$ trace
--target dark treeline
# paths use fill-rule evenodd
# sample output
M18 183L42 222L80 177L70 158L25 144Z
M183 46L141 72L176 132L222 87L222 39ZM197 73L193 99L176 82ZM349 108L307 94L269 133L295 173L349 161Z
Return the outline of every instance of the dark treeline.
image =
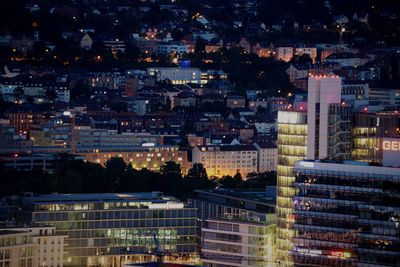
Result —
M104 167L98 164L76 160L65 161L61 160L57 161L54 173L45 173L41 170L27 171L2 171L0 192L0 196L4 196L26 192L31 192L39 194L56 193L94 193L117 192L132 192L161 191L168 195L172 195L179 198L184 199L190 196L195 189L232 188L265 188L266 185L276 185L276 177L275 173L267 173L264 175L257 175L244 181L239 173L233 177L229 176L225 176L219 179L215 178L209 179L205 169L201 163L195 163L186 175L182 175L180 165L170 161L161 166L159 171L157 172L146 169L137 170L132 168L130 164L126 164L121 158L111 158Z

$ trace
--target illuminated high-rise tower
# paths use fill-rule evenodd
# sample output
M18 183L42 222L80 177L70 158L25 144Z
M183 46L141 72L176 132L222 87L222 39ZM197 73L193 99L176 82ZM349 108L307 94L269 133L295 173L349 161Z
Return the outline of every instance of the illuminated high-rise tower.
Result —
M296 194L294 185L295 177L293 171L296 161L307 159L347 159L350 157L351 145L351 108L341 101L341 79L337 76L310 76L308 82L308 100L307 105L302 105L286 110L279 111L278 116L278 166L277 173L278 177L277 204L277 252L278 266L290 266L294 264L291 255L293 245L292 241L296 236L293 225L295 221L293 206L293 198Z
M294 185L294 177L293 169L295 162L306 158L307 154L307 113L305 107L299 107L297 110L291 110L279 111L278 116L278 161L277 174L278 178L277 183L277 235L277 249L276 254L278 261L278 266L290 266L291 258L289 253L292 248L291 241L294 237L293 225L294 221L293 214L293 197L295 196Z

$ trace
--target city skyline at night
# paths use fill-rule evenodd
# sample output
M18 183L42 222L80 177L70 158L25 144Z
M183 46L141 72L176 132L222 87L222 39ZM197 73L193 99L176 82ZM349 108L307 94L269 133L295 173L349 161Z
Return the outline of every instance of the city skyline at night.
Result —
M397 0L51 0L10 0L0 2L0 267L117 267L140 266L271 267L373 267L400 266L400 210L399 206L400 174L400 7Z

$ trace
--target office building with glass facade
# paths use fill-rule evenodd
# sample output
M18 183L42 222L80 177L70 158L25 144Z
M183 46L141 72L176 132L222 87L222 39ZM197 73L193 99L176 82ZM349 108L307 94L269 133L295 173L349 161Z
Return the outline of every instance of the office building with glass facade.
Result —
M267 187L267 190L263 191L256 190L252 191L224 189L206 190L194 190L195 196L187 200L189 206L197 209L197 216L200 222L200 227L203 227L206 220L212 218L248 218L255 222L260 222L265 223L267 215L268 216L275 218L275 205L276 191L274 187Z
M350 161L339 162L301 161L296 163L294 171L296 175L295 184L296 195L293 199L295 236L293 240L293 247L290 252L296 266L386 266L400 266L400 168L374 166L370 166L366 163Z
M288 252L292 248L291 239L294 235L293 228L293 203L292 199L295 194L293 185L295 179L293 169L295 162L306 158L307 154L307 113L304 111L287 110L289 111L279 111L278 116L278 156L277 179L277 205L276 212L277 218L276 249L276 255L279 262L290 262L290 258Z
M352 129L353 147L352 145L351 158L354 160L368 162L375 162L382 163L383 159L383 152L382 143L385 138L400 138L400 112L396 111L377 112L370 112L366 111L354 114Z
M296 191L294 184L295 178L293 170L296 162L305 159L329 159L342 160L351 158L351 145L352 108L341 100L341 79L333 75L320 75L318 76L310 76L308 80L308 97L306 106L301 104L278 112L278 146L277 195L277 260L279 266L293 266L294 260L288 251L293 251L293 239L296 234L294 227L295 219L293 201Z
M52 225L56 227L56 234L66 236L65 259L64 266L112 266L119 267L129 263L154 261L158 242L165 253L164 260L180 263L195 263L199 258L196 243L196 224L197 218L196 209L185 207L184 203L172 197L163 196L161 192L151 192L147 193L105 194L83 194L27 196L23 198L23 210L28 215L26 220L31 220L34 225Z
M201 228L202 236L201 248L202 254L202 261L204 265L211 267L223 267L227 266L238 267L258 266L269 267L276 267L274 255L275 245L275 221L264 223L236 218L221 218L219 219L209 219L205 221L205 225Z
M267 190L262 191L256 190L233 190L227 189L205 190L195 190L196 196L188 200L189 206L198 208L198 213L201 242L201 252L203 265L211 267L219 267L234 266L238 267L251 266L260 266L271 267L275 266L275 231L276 227L275 204L276 191L274 187L267 187Z

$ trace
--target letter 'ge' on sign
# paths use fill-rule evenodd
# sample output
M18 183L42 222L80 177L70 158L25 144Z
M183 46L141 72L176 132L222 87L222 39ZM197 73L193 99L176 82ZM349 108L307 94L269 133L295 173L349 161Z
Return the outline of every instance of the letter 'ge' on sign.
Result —
M394 141L384 140L382 143L382 149L386 151L400 151L400 141Z

